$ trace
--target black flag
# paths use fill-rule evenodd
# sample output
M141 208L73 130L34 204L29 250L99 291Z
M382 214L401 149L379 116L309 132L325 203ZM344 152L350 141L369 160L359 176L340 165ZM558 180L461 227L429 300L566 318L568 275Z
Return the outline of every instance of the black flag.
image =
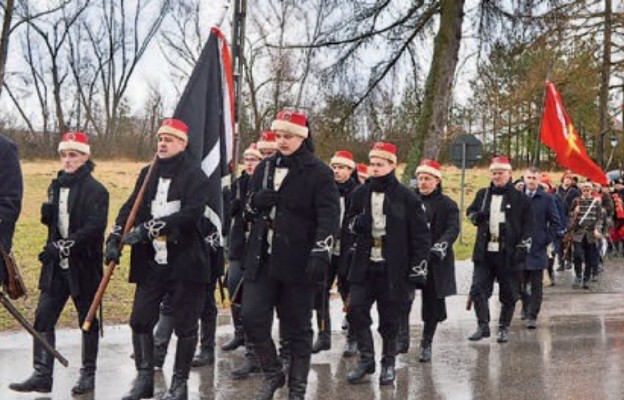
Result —
M234 123L234 106L232 68L229 48L221 31L217 28L212 28L210 35L195 66L174 113L174 117L185 122L189 128L189 144L187 150L192 159L201 164L202 169L209 179L210 195L205 214L221 235L223 216L222 178L230 174L229 165L232 158Z

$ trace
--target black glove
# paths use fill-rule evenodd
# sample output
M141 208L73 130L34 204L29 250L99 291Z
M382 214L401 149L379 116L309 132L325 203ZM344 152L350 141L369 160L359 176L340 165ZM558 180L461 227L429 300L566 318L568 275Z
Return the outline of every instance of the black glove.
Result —
M322 256L313 255L308 257L308 259L305 271L305 276L307 282L321 286L325 283L327 273L329 264L327 260Z
M469 217L469 218L473 224L473 225L477 226L482 224L489 220L489 212L483 211L479 211L472 213Z
M446 256L447 249L448 247L448 243L446 242L437 242L439 243L434 243L433 247L430 249L430 253L432 257L438 260L443 260Z
M251 204L253 208L260 210L266 210L271 208L277 204L278 196L277 192L272 189L265 188L260 190L253 196Z
M128 232L126 234L123 239L123 244L134 245L140 243L148 238L148 229L143 225L145 224L140 224Z
M372 214L368 213L365 211L355 217L353 227L353 231L357 234L361 235L370 234L372 229Z
M423 260L420 264L414 265L410 268L408 276L409 281L415 288L420 289L424 288L426 282L428 271L427 261Z
M523 246L519 246L521 247L516 247L513 258L513 264L517 266L521 265L520 264L524 265L526 261L527 253L527 248Z
M113 262L118 265L120 261L121 253L121 237L117 234L111 234L107 240L106 244L105 253L105 264L107 265Z
M230 214L231 218L239 215L242 211L243 207L243 203L240 199L236 198L234 198L231 203Z
M43 250L38 256L39 261L43 264L55 263L60 261L60 254L59 249L54 242L50 242L44 246Z
M52 203L44 202L41 206L41 222L46 225L48 225L52 222L53 218L54 210L54 206Z

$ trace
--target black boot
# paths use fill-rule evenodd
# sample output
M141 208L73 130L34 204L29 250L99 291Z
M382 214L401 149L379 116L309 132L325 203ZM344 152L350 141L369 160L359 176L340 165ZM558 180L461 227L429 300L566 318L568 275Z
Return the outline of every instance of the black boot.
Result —
M245 340L241 314L241 308L242 308L240 304L231 304L231 310L232 320L234 327L234 335L230 341L221 346L221 350L226 351L232 351L245 344Z
M395 379L395 357L397 353L397 345L396 337L391 337L387 338L383 338L383 346L382 353L381 370L379 379L381 385L389 385L394 383Z
M174 328L174 317L160 313L158 323L155 329L153 338L154 344L154 351L153 355L155 368L160 369L163 367Z
M508 327L504 326L499 326L499 329L497 337L497 342L500 343L506 343L508 340Z
M313 345L312 349L312 353L315 354L320 352L324 350L330 350L331 346L331 324L329 314L328 312L325 312L325 316L321 315L324 313L321 311L317 311L317 315L318 335L316 340Z
M291 361L291 355L292 357L290 346L290 341L280 335L280 339L279 358L285 375L288 375L290 367Z
M423 334L420 347L419 358L419 362L430 362L432 355L432 342L437 326L437 321L425 321L423 329Z
M255 343L253 347L255 351L262 369L264 376L262 387L260 389L256 394L255 400L272 400L275 392L285 384L286 378L280 362L272 339L268 339L267 341L259 343Z
M397 354L404 354L408 353L410 344L409 319L409 314L402 312L399 318L399 328L397 338Z
M289 394L288 397L289 400L304 400L306 391L308 375L310 367L310 356L303 356L293 355L290 369L288 379Z
M177 340L177 345L175 359L174 372L171 386L162 400L187 400L188 398L187 382L197 342L197 336Z
M489 314L489 310L487 302L482 300L474 299L474 306L475 312L478 322L478 327L476 331L468 339L472 341L477 341L486 338L490 337L489 321L490 319Z
M360 353L360 357L354 369L353 369L348 373L347 378L348 382L352 384L362 382L366 375L375 373L374 344L370 328L367 327L357 332L357 345Z
M52 391L53 379L53 372L54 358L36 341L33 342L33 363L34 371L30 377L21 383L13 383L9 385L9 389L20 392L35 392L48 393ZM55 336L54 331L42 332L41 333L49 344L53 347L55 346Z
M192 361L192 367L201 367L207 365L213 365L214 363L215 336L216 324L216 314L210 317L206 320L201 320L201 334L200 351Z
M233 379L239 380L246 379L250 374L260 372L260 366L257 357L254 352L252 344L246 340L245 345L245 358L243 364L236 368L232 370L231 374Z
M151 333L145 334L141 334L133 333L133 343L135 359L135 365L138 373L131 390L122 400L139 400L153 397L154 387L154 361L153 357L154 341Z
M72 394L83 394L93 392L95 388L95 379L96 363L98 350L99 338L97 330L95 330L93 334L82 333L82 368L80 372L80 376L76 384L71 390Z
M510 326L513 316L515 306L511 304L511 306L503 304L501 307L501 310L499 320L499 329L497 337L497 342L504 343L508 341L508 327Z

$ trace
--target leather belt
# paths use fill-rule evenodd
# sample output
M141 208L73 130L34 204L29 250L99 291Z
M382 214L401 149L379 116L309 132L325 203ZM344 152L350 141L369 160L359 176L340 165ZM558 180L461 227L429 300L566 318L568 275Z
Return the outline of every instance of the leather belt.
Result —
M371 240L371 246L377 248L382 248L385 236L381 236L383 237L372 237Z

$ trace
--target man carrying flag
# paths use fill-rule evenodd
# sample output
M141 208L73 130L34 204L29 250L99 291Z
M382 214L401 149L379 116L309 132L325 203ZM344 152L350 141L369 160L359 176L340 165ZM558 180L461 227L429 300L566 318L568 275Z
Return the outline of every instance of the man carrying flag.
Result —
M178 338L172 383L164 400L187 399L187 381L197 341L197 322L201 312L205 294L205 284L210 281L210 270L204 243L199 224L208 196L208 180L199 167L190 160L185 151L188 143L188 127L183 121L176 119L165 119L158 131L158 148L156 160L134 223L134 228L123 237L123 243L132 246L129 281L137 284L130 321L136 367L138 374L131 390L124 400L149 398L153 396L154 376L153 330L158 318L160 305L166 294L170 296L174 328ZM147 173L147 167L141 171L133 192L121 209L112 232L107 239L106 252L106 265L113 261L119 264L121 232Z

